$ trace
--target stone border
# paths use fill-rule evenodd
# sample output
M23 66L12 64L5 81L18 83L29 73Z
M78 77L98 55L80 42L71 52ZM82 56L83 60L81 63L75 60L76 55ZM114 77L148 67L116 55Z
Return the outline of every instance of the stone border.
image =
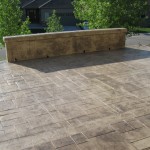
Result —
M76 53L95 52L95 51L108 50L120 49L125 47L125 36L127 32L127 29L123 28L115 28L113 29L104 29L90 30L86 30L66 32L60 32L50 33L36 34L17 36L12 36L4 37L4 41L6 46L8 63L9 62L11 62L25 60L33 59L50 57L54 56L67 55Z

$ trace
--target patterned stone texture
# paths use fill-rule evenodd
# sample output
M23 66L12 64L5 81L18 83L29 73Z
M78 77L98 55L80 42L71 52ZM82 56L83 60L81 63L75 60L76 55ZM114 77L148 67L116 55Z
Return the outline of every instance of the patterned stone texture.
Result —
M71 55L67 56L17 62L19 63L8 63L4 61L0 62L0 146L0 150L146 150L150 149L150 48L145 46L143 47L138 47L134 46L120 51L116 50L107 52L98 52L92 53Z
M77 53L82 53L98 51L105 50L109 50L120 49L125 47L125 37L127 30L123 28L119 28L117 29L107 29L97 30L77 31L73 32L51 33L43 34L29 35L21 36L9 37L5 37L4 40L6 44L7 54L7 58L9 62L13 62L16 61L33 59L40 58L45 58L55 56L65 55Z

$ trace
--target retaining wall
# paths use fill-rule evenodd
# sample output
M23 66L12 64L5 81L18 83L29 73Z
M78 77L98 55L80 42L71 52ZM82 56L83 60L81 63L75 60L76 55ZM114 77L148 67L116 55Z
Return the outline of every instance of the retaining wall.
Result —
M121 49L125 47L125 37L127 30L123 28L118 28L116 29L105 29L91 30L64 32L47 33L41 34L24 35L20 36L14 36L4 37L4 41L6 46L8 63L9 62L11 62L25 60L33 59L50 57L54 56L67 55L77 53L82 53L99 51L106 50L112 50Z

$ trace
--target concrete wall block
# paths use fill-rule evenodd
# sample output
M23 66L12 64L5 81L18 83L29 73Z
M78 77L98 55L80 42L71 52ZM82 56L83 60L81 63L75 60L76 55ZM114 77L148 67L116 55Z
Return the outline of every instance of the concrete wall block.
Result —
M91 30L64 32L50 33L29 35L15 36L4 37L4 41L6 45L7 55L8 62L11 62L25 60L41 58L53 57L54 56L67 55L77 53L95 52L96 51L109 50L120 49L125 47L125 36L127 32L127 30L123 28L119 28L115 29L105 29Z

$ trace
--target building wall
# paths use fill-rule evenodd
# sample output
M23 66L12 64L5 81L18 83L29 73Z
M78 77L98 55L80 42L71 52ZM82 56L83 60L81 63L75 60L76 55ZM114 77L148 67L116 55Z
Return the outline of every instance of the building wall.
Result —
M149 9L147 14L147 18L148 17L143 25L145 27L150 27L150 0L148 0Z
M74 16L72 9L57 9L56 11L58 16L61 17L61 23L65 26L72 26L76 25L77 21ZM51 9L41 9L40 13L41 17L40 15L41 21L43 23L45 23L50 15L51 15L53 10Z
M24 9L22 9L23 13L22 20L24 21L26 18L26 10Z
M149 9L148 14L150 20L150 0L148 1L149 7Z

